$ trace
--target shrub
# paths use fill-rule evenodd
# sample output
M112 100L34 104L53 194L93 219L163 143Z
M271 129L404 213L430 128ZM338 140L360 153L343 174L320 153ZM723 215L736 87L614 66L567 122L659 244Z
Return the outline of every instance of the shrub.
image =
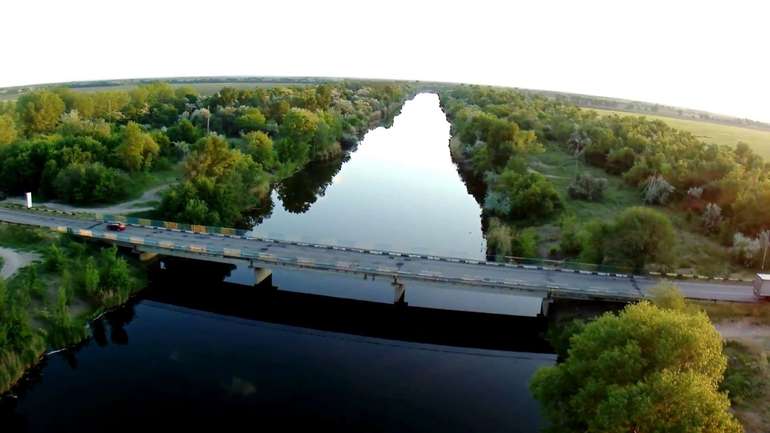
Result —
M592 201L601 201L605 190L607 186L607 179L594 177L589 173L582 173L575 177L568 187L568 194L571 198Z

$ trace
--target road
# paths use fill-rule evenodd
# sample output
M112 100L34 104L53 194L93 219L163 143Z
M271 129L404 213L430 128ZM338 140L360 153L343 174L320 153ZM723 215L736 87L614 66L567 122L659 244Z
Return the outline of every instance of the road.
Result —
M56 202L50 202L36 203L36 205L51 209L67 212L78 213L76 212L106 214L118 214L148 211L154 209L154 206L149 206L145 203L161 200L161 194L165 189L169 188L172 184L163 184L150 189L144 192L139 198L116 204L98 207L79 207ZM26 199L22 197L11 197L0 202L21 205L25 205Z
M268 267L280 265L382 275L397 275L401 278L451 283L487 289L549 294L554 297L602 299L636 299L648 296L650 288L659 282L654 278L638 276L634 277L600 275L547 268L523 267L470 260L394 254L339 247L319 246L308 244L185 232L151 227L130 226L122 233L108 232L105 224L96 221L75 219L64 215L32 212L0 208L0 221L54 228L64 225L76 230L85 230L90 237L118 236L117 243L136 245L140 250L155 251L166 249L169 255L178 255L216 261L215 255L235 260L247 258L256 266ZM756 302L750 283L682 280L676 282L686 297L691 299Z

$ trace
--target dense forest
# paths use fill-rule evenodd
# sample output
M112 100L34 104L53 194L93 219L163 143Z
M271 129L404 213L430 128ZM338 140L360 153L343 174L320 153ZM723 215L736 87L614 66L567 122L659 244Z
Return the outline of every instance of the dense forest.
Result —
M483 185L483 202L490 254L535 256L528 226L546 219L558 221L561 228L560 256L574 257L587 262L622 265L640 269L650 262L669 267L673 265L674 230L668 214L682 214L700 234L714 239L729 247L736 261L747 266L761 266L770 229L770 167L743 142L731 147L706 143L687 132L674 129L660 121L631 116L606 116L552 99L505 89L474 86L458 86L442 91L442 104L451 121L453 133L452 154L468 177ZM563 211L565 200L602 201L608 179L579 170L569 184L567 197L557 194L552 181L532 167L530 156L543 152L545 146L554 146L575 158L576 163L601 169L609 177L618 177L630 188L636 189L644 206L630 207L611 218L579 222Z
M24 93L18 100L0 104L0 188L8 195L31 191L45 199L56 199L77 204L117 202L138 193L153 179L153 174L181 169L181 181L166 192L156 213L159 218L203 224L247 226L248 210L261 207L272 184L291 175L311 161L336 157L372 126L392 117L407 94L405 86L395 84L354 82L301 86L246 89L225 88L210 97L200 96L192 86L173 87L165 82L141 84L130 91L79 92L65 87Z

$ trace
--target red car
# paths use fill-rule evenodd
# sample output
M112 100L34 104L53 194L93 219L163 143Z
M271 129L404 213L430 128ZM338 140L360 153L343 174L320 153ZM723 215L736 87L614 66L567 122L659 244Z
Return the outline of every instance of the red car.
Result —
M124 223L120 222L115 222L111 223L107 223L107 229L113 231L123 231L126 229L126 225Z

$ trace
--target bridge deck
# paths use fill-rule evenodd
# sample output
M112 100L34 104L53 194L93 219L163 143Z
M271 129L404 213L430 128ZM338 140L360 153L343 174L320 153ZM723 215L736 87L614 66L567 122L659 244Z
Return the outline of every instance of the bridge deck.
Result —
M123 232L108 231L105 224L96 221L71 218L66 216L5 209L0 209L0 220L10 222L72 231L76 235L97 238L110 242L135 245L139 250L162 252L169 255L196 256L202 260L212 259L242 260L261 267L284 266L370 274L455 284L474 287L507 290L513 293L532 292L557 298L630 300L646 297L649 288L658 283L654 279L643 277L615 276L532 267L524 268L513 265L471 260L375 251L333 246L194 233L152 227L130 226ZM678 283L687 297L698 299L749 302L755 301L750 285L743 283L713 283L689 281Z

